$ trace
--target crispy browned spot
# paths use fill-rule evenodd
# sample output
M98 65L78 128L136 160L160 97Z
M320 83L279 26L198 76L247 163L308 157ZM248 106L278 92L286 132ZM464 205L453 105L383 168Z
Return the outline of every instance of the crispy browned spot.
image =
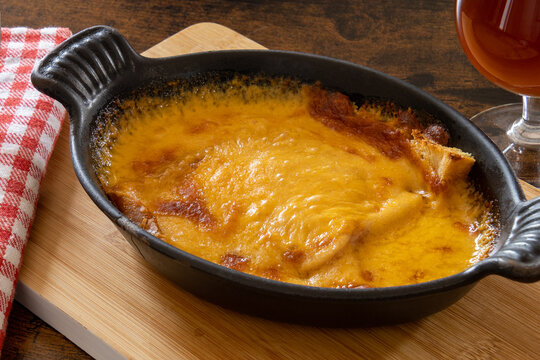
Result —
M360 155L360 154L357 149L347 146L344 146L344 150L348 153L355 155Z
M446 191L446 184L442 182L436 174L423 166L417 155L412 151L409 141L410 133L413 129L421 129L421 125L414 114L409 111L398 111L398 121L408 130L404 132L394 128L389 124L364 114L360 115L354 112L353 105L349 98L345 95L340 93L330 93L319 86L313 86L308 89L311 99L309 106L310 115L327 127L337 131L360 137L366 142L378 150L385 156L391 159L407 158L416 166L422 170L426 181L437 194ZM440 132L438 141L444 141L444 129L434 127L429 131L434 132L433 136Z
M181 198L177 200L159 202L156 207L156 213L160 215L181 216L197 224L203 229L208 231L214 229L217 224L217 220L210 212L207 206L202 192L197 187L194 181L186 178L180 187L176 189L176 193Z
M348 133L360 137L372 146L376 148L384 155L392 159L396 159L405 156L410 156L411 152L409 144L406 138L397 130L382 122L371 119L364 118L354 112L352 103L346 95L339 93L330 93L319 86L312 86L310 92L311 96L310 109L311 116L326 126L337 131Z
M439 125L434 124L427 126L423 131L423 135L428 139L434 142L444 146L448 146L447 145L449 141L449 135L447 131L441 126Z
M449 253L453 251L452 247L448 246L442 246L440 247L435 247L434 250L439 251L443 253Z
M223 255L220 262L221 264L222 265L235 270L242 271L247 270L246 268L249 263L249 259L239 255L231 253L230 253Z
M203 158L195 158L188 165L191 170L196 170Z
M134 161L132 165L133 170L138 173L143 175L147 175L154 174L158 169L164 165L169 163L176 158L175 154L175 150L167 149L162 152L158 158L154 160L150 160Z
M296 264L298 264L302 263L305 259L306 255L304 251L296 249L292 249L285 251L282 255L283 259L284 259L289 262Z
M399 124L406 128L411 129L417 129L421 128L420 122L419 122L417 118L411 111L407 111L399 110L398 113L398 120Z
M207 131L211 128L214 123L208 121L204 121L194 125L187 129L187 133L192 134L199 134Z
M374 278L372 273L368 270L365 270L361 272L361 275L364 280L368 282L372 282Z
M468 225L461 222L457 222L457 221L453 223L453 227L464 232L469 232L469 227Z
M262 275L264 277L274 280L280 280L281 276L280 277L280 272L278 268L273 266L274 267L270 267L263 272Z
M474 234L476 231L477 233L477 226L476 228L475 224L465 224L461 222L454 222L453 225L456 229L472 234Z
M117 193L111 192L109 194L109 198L114 205L133 222L135 223L155 236L159 236L160 230L158 225L153 215L139 200Z
M413 281L417 282L424 278L425 275L423 271L421 270L416 270L413 274L411 278Z

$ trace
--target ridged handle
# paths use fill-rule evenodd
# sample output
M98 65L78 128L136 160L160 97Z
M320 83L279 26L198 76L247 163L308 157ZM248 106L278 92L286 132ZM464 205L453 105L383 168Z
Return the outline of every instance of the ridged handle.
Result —
M524 203L518 208L512 229L507 241L500 250L488 260L495 262L494 273L511 279L523 282L534 282L540 280L540 197L536 198Z
M35 87L42 92L56 99L69 109L78 106L86 106L93 101L98 93L121 75L126 73L135 71L137 61L140 57L131 47L123 36L115 29L105 26L96 26L84 30L76 34L61 44L45 57L33 71L31 79Z

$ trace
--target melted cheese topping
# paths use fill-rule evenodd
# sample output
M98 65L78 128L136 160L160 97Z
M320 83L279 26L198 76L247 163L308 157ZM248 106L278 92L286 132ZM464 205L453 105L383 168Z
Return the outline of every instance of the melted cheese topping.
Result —
M329 287L378 287L410 284L444 277L462 271L489 253L495 232L488 205L463 177L444 184L444 191L433 184L433 173L410 148L411 141L398 127L399 121L372 107L344 109L339 101L330 104L334 112L347 112L340 119L386 126L390 142L398 135L402 144L388 147L379 146L372 135L354 126L337 126L334 118L313 105L314 88L288 89L280 83L275 87L242 84L237 78L227 87L202 86L177 99L159 100L147 98L122 102L122 112L114 121L97 130L98 176L113 202L130 218L148 231L179 248L210 261L252 274L293 283ZM396 146L402 146L404 150L393 155L387 149L395 152Z

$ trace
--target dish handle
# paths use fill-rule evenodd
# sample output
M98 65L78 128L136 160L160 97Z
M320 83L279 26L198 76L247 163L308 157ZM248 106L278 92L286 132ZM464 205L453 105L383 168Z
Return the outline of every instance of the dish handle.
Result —
M516 281L525 282L535 282L540 280L540 196L529 201L521 203L517 210L512 230L507 240L500 250L486 260L486 264L491 272Z
M71 113L81 107L89 106L103 88L107 87L122 75L135 72L137 63L142 57L134 51L125 38L115 29L105 26L96 26L84 30L70 37L42 59L40 63L35 67L31 76L31 80L36 89L61 102Z

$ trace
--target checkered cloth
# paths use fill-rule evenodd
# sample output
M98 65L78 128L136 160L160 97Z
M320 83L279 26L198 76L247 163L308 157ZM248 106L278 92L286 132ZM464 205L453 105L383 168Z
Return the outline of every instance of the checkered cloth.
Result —
M63 28L47 28L39 30L24 28L2 28L0 42L0 350L3 344L8 317L14 296L14 291L23 254L36 208L40 184L63 120L66 114L65 109L56 101L40 93L31 85L30 75L37 60L41 59L52 49L71 35L70 30Z

